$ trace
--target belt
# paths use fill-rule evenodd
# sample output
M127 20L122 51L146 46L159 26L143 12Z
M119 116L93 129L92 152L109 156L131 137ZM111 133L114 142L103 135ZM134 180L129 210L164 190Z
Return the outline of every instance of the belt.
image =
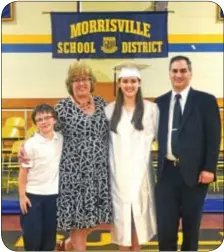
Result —
M178 159L172 160L166 159L167 163L168 163L175 167L179 166L180 162L180 160Z

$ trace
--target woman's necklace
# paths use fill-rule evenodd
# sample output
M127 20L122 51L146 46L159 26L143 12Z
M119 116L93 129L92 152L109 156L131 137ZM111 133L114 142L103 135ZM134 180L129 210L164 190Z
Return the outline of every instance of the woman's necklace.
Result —
M73 97L75 102L77 103L81 110L82 108L83 111L87 111L91 109L93 104L93 100L91 96L90 99L86 102L82 103L78 101L75 97Z

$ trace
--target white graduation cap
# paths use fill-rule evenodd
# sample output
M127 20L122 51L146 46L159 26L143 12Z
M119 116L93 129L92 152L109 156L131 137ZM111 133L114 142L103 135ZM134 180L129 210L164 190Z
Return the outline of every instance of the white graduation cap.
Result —
M114 70L117 71L117 70L119 71L118 78L124 77L128 77L132 76L139 77L137 78L141 79L140 71L150 66L146 64L140 64L133 62L126 62L128 63L123 63L114 67Z
M114 95L116 95L116 74L118 70L118 79L122 77L136 77L140 79L140 80L142 79L141 76L140 71L144 69L145 69L151 65L145 64L141 64L134 62L124 62L126 63L122 63L114 67Z

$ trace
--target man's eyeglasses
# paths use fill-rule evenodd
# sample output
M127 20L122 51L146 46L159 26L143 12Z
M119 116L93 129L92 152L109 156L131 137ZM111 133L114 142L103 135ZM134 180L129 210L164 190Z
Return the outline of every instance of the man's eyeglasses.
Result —
M35 119L36 124L37 123L41 123L41 122L50 120L50 119L54 117L52 116L44 116L43 118L39 118Z

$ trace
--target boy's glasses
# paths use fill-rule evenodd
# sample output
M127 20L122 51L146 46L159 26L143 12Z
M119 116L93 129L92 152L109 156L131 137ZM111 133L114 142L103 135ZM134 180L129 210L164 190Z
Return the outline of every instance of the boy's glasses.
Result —
M53 116L46 116L42 118L39 118L35 119L36 123L42 123L40 122L51 120L49 119L53 118Z

